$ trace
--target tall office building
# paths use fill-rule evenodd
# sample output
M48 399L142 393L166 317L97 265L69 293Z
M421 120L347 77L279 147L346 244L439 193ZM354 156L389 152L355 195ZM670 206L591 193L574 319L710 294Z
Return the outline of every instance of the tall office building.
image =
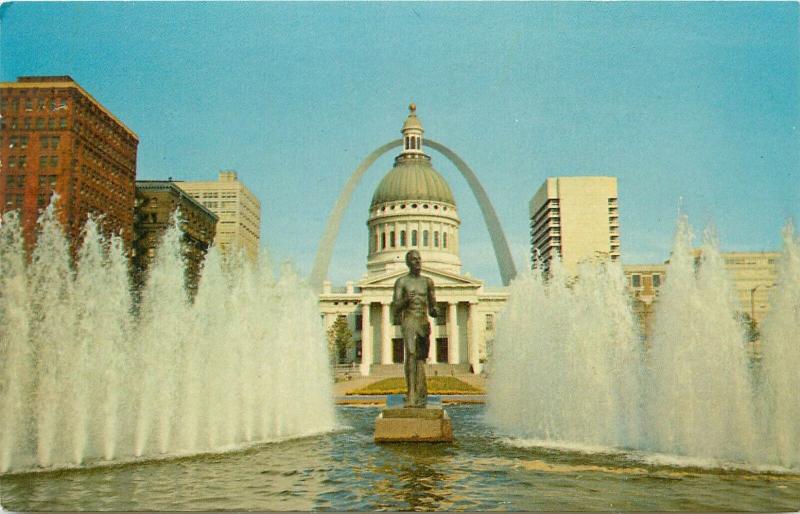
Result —
M545 269L554 257L560 256L565 269L571 273L575 273L579 262L597 259L609 259L616 262L620 258L619 225L617 198L617 181L615 177L549 177L529 202L532 259L538 260Z
M259 247L260 233L260 203L248 188L238 180L236 171L220 171L218 181L179 181L175 184L182 189L216 215L219 219L216 231L215 243L226 253L235 248L241 248L251 261L257 260Z
M121 233L127 247L131 245L135 194L135 179L138 136L79 85L70 76L42 76L38 77L19 77L17 81L0 83L0 188L1 212L19 210L27 244L35 242L37 216L49 204L52 194L57 192L59 218L74 248L80 240L81 229L89 214L103 215L100 224L104 233Z

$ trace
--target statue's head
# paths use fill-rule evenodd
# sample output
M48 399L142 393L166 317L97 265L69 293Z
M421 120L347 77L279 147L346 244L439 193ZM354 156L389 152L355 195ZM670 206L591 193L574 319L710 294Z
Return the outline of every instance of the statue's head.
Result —
M409 269L412 273L418 274L421 269L421 258L420 253L416 250L411 250L406 253L405 261Z

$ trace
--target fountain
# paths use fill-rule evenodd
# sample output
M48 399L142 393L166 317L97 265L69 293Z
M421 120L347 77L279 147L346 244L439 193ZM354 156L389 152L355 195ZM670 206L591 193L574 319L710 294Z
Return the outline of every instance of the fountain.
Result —
M515 444L558 447L581 451L625 453L632 458L661 464L796 472L800 467L800 339L800 243L789 226L784 231L784 252L777 285L770 297L770 313L762 324L762 359L749 357L744 327L737 319L735 294L723 264L715 234L706 230L701 261L696 265L691 249L692 233L686 217L680 216L666 279L656 306L654 330L645 346L637 331L619 264L585 264L573 280L554 262L546 281L537 270L520 277L512 284L507 308L498 320L486 418Z
M179 230L176 220L164 235L136 310L131 299L127 261L120 238L104 238L90 219L73 269L70 265L68 244L50 206L42 216L40 236L29 261L26 257L17 214L7 214L0 227L0 420L0 473L79 467L224 451L260 443L330 431L334 426L331 379L315 295L287 265L275 281L269 263L264 257L254 266L237 257L224 262L215 248L210 249L196 297L190 302L185 292Z

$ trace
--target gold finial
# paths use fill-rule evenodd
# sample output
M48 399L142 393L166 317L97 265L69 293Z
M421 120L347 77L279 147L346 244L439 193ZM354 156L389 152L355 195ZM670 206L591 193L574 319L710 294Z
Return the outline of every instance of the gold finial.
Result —
M416 105L413 103L412 102L409 106L409 109L412 114L415 113L416 109Z

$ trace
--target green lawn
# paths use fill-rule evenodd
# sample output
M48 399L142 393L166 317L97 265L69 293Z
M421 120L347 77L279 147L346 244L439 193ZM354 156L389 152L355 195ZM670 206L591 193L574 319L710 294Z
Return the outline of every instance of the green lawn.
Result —
M448 376L435 376L431 377L427 377L427 382L428 394L440 395L455 394L483 394L484 391L456 378ZM372 395L395 394L402 394L406 392L405 382L403 377L393 377L378 381L365 387L346 393L349 395Z

